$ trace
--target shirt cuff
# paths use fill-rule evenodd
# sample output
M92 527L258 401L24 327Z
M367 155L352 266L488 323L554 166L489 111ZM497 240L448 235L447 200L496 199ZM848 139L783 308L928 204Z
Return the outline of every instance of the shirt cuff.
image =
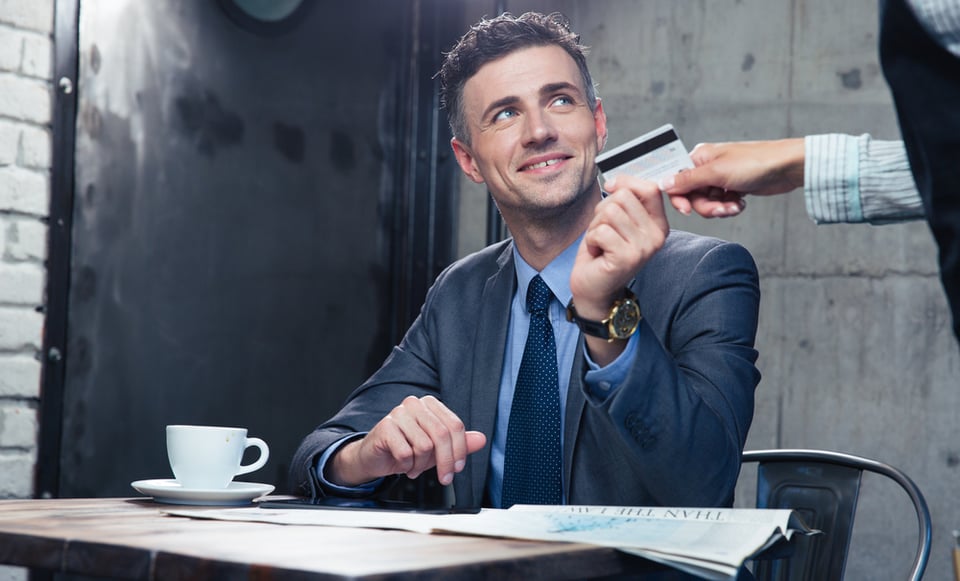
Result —
M904 145L902 141L886 141L869 139L869 135L861 136L860 177L860 188L864 219L872 224L884 224L925 218L923 205L915 184Z
M322 488L325 492L341 495L358 496L368 495L374 492L379 485L384 481L382 477L355 487L346 487L335 484L327 480L324 475L326 464L338 449L348 442L364 437L368 432L361 432L348 435L329 446L319 458L316 465L316 474L319 482Z
M585 344L583 348L588 368L584 380L584 385L589 392L599 398L605 398L613 394L616 390L625 380L630 370L633 359L637 352L638 338L642 330L642 325L629 339L623 352L613 361L604 367L600 367L590 356Z
M857 137L841 134L805 136L804 190L806 207L809 216L817 223L858 223L864 221L860 188L860 141Z

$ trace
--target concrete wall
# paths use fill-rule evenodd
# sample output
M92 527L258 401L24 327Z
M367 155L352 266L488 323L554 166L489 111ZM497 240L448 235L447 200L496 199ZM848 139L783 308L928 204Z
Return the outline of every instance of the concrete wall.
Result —
M37 415L40 381L39 351L42 339L43 315L36 310L44 303L46 228L43 221L49 208L51 149L53 0L0 0L0 498L23 498L32 496L34 466L36 459ZM16 568L0 567L0 580L25 578L25 572Z
M758 344L763 379L757 391L757 409L747 449L775 447L825 448L868 456L898 466L914 478L927 497L934 520L934 545L926 579L950 579L949 560L953 528L960 528L960 507L956 497L960 475L960 444L956 437L960 414L960 354L949 330L949 315L936 272L936 249L925 223L876 227L861 225L816 226L805 214L802 192L775 199L751 199L746 213L738 219L716 220L669 215L671 226L740 242L752 252L759 266L763 296ZM793 0L785 3L766 0L510 0L505 8L515 13L532 10L564 12L592 50L588 59L607 112L611 147L668 122L674 124L689 149L699 142L775 138L828 132L869 133L880 139L899 137L889 92L877 62L877 0ZM916 525L908 499L897 487L866 477L847 579L904 579L915 548ZM487 192L464 180L460 249L462 254L484 244L479 218L485 210ZM754 472L745 468L738 503L748 505L752 501ZM493 13L492 6L476 7L474 16Z

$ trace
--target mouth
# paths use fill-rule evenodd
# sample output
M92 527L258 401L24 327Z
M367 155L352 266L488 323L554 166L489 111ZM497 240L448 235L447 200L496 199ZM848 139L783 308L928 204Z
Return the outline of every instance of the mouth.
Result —
M520 167L518 171L523 172L540 170L557 165L571 158L568 156L558 156L556 157L542 158L538 160L533 160L529 163Z

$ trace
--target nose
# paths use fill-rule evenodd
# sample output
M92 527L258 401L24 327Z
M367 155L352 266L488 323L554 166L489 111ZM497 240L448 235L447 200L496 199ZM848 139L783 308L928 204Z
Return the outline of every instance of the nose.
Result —
M537 110L526 116L524 140L526 146L536 146L553 141L557 138L557 134L555 126L547 112Z

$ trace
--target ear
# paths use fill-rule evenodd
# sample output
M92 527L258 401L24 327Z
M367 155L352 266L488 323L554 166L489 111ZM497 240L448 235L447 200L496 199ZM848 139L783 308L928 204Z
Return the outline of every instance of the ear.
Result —
M458 163L464 173L474 182L479 184L485 181L481 175L469 146L454 137L451 140L451 145Z
M603 150L606 144L608 135L607 129L606 116L601 101L598 97L596 107L594 112L595 124L597 135L597 144L598 152Z

